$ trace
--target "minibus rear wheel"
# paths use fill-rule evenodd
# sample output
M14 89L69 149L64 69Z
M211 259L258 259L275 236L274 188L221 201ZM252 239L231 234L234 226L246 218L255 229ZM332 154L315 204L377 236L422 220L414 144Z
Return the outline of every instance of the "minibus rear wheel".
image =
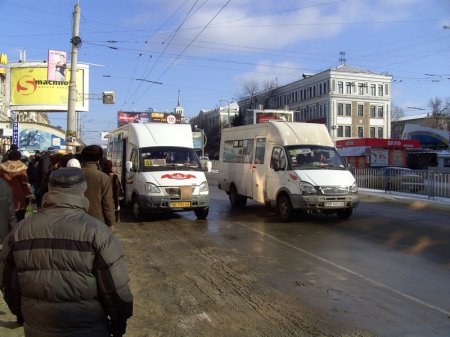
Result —
M233 185L231 185L229 192L229 197L230 203L233 208L240 208L245 207L247 202L247 198L245 196L238 194L236 187Z

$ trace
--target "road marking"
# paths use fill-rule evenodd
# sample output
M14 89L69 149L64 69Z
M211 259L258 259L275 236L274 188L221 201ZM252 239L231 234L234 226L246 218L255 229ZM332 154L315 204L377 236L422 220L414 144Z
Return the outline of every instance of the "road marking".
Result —
M338 269L360 278L380 288L383 288L396 294L400 296L408 299L414 302L422 305L430 309L432 309L444 314L448 317L450 316L450 312L437 306L424 301L400 291L390 287L386 285L347 268L338 264L328 260L308 251L303 249L281 240L272 235L256 229L245 224L241 222L236 223L246 228L259 234L267 237L275 241L300 252L332 266Z

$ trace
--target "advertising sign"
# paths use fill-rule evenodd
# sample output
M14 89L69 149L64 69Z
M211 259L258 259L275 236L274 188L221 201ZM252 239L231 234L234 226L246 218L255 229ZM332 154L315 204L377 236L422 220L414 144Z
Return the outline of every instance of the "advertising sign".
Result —
M292 111L280 112L272 112L254 111L254 120L258 123L266 123L271 120L282 120L291 122L293 119L293 113Z
M173 124L177 124L181 123L181 115L177 114L169 113L153 112L149 115L151 116L151 121L154 122L166 123Z
M118 114L118 127L120 127L129 123L142 123L149 122L150 120L149 113L145 112L129 112L119 111Z
M67 56L67 52L54 50L48 50L48 74L47 79L50 81L66 81Z
M394 139L370 138L360 138L356 139L350 139L340 140L336 141L336 148L348 147L367 146L385 148L418 148L420 144L417 140Z
M8 61L7 54L1 53L0 54L0 64L5 65L9 62Z
M388 164L388 150L386 149L381 149L373 148L371 149L370 158L370 163L372 167L379 166L387 166Z
M192 132L193 138L193 143L194 149L202 149L203 147L203 132L199 132L195 131L196 132Z
M18 122L16 121L14 122L13 123L13 138L12 143L17 145L18 147L19 145L19 139L18 126Z
M118 127L125 125L129 123L142 123L151 122L162 123L177 124L181 123L181 117L179 114L156 112L130 112L118 111Z
M17 111L23 110L40 111L67 111L68 107L68 94L70 75L70 69L67 69L66 80L62 81L52 80L48 79L48 71L46 63L40 63L39 66L32 66L25 63L18 66L11 65L10 70L10 76L11 108ZM77 69L76 86L77 96L76 111L89 111L88 88L88 75L89 71L87 65L79 65Z

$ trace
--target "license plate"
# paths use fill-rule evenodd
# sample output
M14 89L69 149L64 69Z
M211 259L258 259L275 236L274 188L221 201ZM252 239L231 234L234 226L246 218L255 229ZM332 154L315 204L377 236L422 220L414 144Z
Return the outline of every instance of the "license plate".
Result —
M173 208L182 207L190 207L192 203L184 201L182 202L170 202L170 207L175 207Z
M325 206L328 207L344 207L344 202L340 202L334 201L332 202L326 202Z

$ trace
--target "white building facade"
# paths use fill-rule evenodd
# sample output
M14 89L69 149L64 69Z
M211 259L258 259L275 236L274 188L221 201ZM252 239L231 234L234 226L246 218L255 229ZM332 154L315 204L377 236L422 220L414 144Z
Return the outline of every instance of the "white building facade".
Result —
M392 76L373 72L344 64L313 75L303 74L302 79L283 86L272 89L270 93L262 93L250 98L246 98L238 102L241 110L254 108L294 110L294 121L322 123L326 125L333 140L352 138L390 138L391 132L391 84Z

